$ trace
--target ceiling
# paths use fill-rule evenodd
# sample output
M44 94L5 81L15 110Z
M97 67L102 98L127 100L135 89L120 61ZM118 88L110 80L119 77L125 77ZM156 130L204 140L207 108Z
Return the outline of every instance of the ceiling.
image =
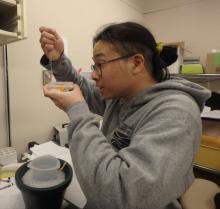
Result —
M201 1L205 1L203 0L121 0L125 3L131 7L132 7L142 13L145 14L159 11L164 10L170 9L182 6L189 4L195 3Z

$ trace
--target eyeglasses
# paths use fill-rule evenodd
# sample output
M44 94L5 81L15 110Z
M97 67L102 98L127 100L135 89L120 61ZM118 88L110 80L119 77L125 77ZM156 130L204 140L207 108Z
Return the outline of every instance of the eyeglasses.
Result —
M106 61L104 61L104 62L92 65L91 66L91 70L96 72L99 76L102 76L102 71L103 65L113 62L124 59L128 58L138 53L131 53L133 54L129 54L124 56L119 57Z

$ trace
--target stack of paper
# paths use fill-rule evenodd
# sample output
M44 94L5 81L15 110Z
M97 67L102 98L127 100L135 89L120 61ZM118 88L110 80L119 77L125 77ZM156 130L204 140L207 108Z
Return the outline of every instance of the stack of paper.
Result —
M219 119L220 121L220 110L215 110L211 111L211 108L207 106L205 106L202 113L201 112L201 117L204 118Z
M33 145L35 146L29 149L31 150L33 154L32 159L36 157L38 157L44 155L51 155L55 157L59 158L59 156L65 153L69 153L69 149L65 147L62 147L58 145L51 141L38 145Z

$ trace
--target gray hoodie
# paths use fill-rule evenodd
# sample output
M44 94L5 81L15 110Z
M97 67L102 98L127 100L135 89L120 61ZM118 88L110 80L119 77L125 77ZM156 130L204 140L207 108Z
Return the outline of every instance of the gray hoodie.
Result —
M173 77L152 87L141 92L131 99L125 101L121 99L105 100L100 96L99 90L94 83L85 79L74 70L69 60L63 55L59 61L53 63L54 73L57 80L65 80L72 81L80 86L87 103L83 102L74 103L67 112L70 119L69 128L70 150L75 171L81 187L87 199L87 204L86 208L91 209L180 209L181 206L177 200L189 187L194 179L192 163L199 146L201 134L201 122L200 113L203 108L206 99L210 97L210 92L206 89L196 84L183 79ZM103 122L102 129L100 132L96 114L103 115ZM40 62L46 67L49 68L47 60L43 57Z

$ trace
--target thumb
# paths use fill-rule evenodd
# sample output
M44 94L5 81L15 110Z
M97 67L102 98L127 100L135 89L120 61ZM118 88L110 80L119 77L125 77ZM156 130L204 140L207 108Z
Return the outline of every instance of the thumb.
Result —
M59 97L60 91L56 89L50 89L49 91L48 86L48 84L47 84L43 86L43 92L45 97L54 98Z

